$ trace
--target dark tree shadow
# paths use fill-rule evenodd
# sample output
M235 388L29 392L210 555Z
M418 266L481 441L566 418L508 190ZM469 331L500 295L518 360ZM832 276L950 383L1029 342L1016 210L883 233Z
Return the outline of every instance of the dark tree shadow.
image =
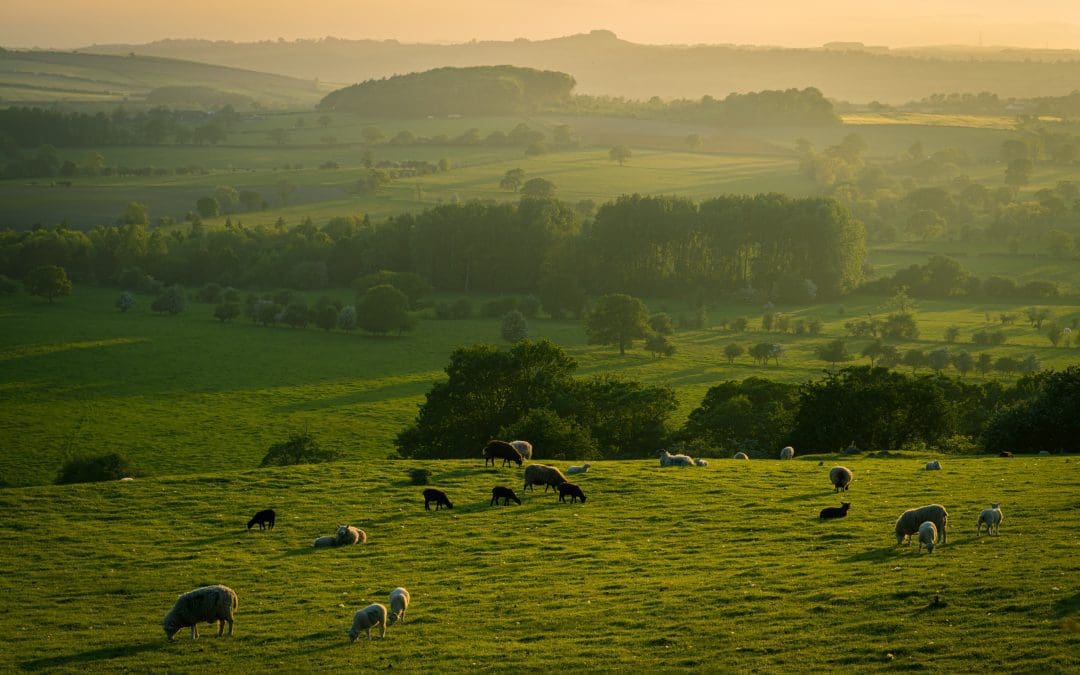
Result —
M157 650L167 645L163 635L161 641L156 643L142 643L102 648L66 655L42 658L24 662L20 664L21 669L30 671L52 669L68 666L83 665L96 669L104 666L98 662L116 658L122 658L136 655L143 652Z
M897 557L901 554L902 547L890 546L862 552L839 560L842 563L865 562L883 562Z

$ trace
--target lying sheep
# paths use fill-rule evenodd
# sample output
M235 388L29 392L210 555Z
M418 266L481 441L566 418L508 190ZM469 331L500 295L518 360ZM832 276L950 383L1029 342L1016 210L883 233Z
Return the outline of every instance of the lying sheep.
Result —
M795 454L793 446L786 446L780 450L779 458L782 460L792 460Z
M541 484L545 484L545 493L551 487L555 488L560 484L568 482L565 476L555 467L539 464L533 464L526 467L524 473L524 484L523 489L532 489L532 485Z
M428 488L423 491L425 510L430 510L429 504L433 502L436 503L436 511L444 507L452 509L453 505L446 494L440 490L432 488Z
M566 474L578 474L587 472L592 464L586 463L582 465L569 466L567 469Z
M527 441L521 440L515 440L510 442L510 443L521 455L525 460L531 460L533 455L533 445Z
M399 621L404 622L406 611L410 603L411 596L408 590L402 587L399 587L390 592L390 600L389 625L393 625Z
M337 538L336 536L323 536L315 539L313 545L315 547L332 547L338 545Z
M673 455L665 449L659 451L660 467L679 466L694 466L693 460L690 456L683 454L679 454Z
M749 458L747 454L743 452L738 452L733 455L733 459L740 460L749 460Z
M504 506L508 505L511 500L516 502L519 506L522 503L511 488L503 486L497 486L492 489L492 497L489 505L493 506L497 504L499 499L502 499Z
M387 619L387 610L385 606L378 603L372 603L366 607L355 612L351 628L347 632L351 642L355 642L359 635L361 630L365 630L369 641L371 638L371 627L381 627L381 632L380 637L385 638Z
M696 458L694 461L695 465L699 467L707 467L709 464L707 460L703 458Z
M825 519L842 518L846 516L851 504L843 501L840 507L828 507L820 511L819 515L819 519Z
M1009 451L1001 451L998 453L998 457L1005 458L1009 458L1013 457L1013 453Z
M519 466L523 464L523 458L520 452L511 444L500 440L491 440L483 450L483 455L485 459L485 466L490 462L494 467L496 459L502 459L504 468L511 460Z
M340 525L337 530L335 539L337 545L354 545L360 543L365 543L367 538L366 532L350 525Z
M258 512L247 522L247 530L251 530L253 526L257 524L260 530L267 529L273 529L275 524L276 514L273 509L266 509Z
M852 480L853 476L852 472L847 468L842 466L835 466L830 470L829 477L831 482L834 486L834 493L842 490L847 491Z
M929 554L932 554L938 534L936 526L933 522L927 521L921 524L918 529L919 551L921 553L922 546L925 545Z
M934 460L925 464L925 470L940 470L941 466L940 461Z
M980 534L981 528L985 523L988 535L999 534L1000 524L1003 519L1003 515L1000 509L1000 503L992 503L990 508L983 510L980 514L977 521L977 538Z
M218 638L223 634L225 622L229 625L229 637L233 634L234 617L238 606L237 594L231 589L222 585L215 585L198 588L180 596L163 619L163 629L169 641L181 628L190 627L192 639L199 638L197 624L203 622L212 623L217 621L219 625Z
M898 546L903 543L906 536L910 545L910 535L915 534L923 522L933 522L942 544L946 541L946 529L948 514L943 506L936 504L932 504L903 512L896 522L895 531Z
M558 485L557 489L559 493L559 501L564 502L567 495L571 495L571 504L580 499L581 503L585 503L586 498L580 487L571 483L565 482Z

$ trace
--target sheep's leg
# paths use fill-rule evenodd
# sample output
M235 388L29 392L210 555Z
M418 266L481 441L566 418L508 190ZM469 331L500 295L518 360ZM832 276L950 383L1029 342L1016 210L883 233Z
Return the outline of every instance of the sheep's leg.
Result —
M381 623L381 633L380 638L385 639L386 631L386 622L384 621L382 622Z
M229 627L228 632L228 636L231 637L233 633L233 619L228 619L228 625Z
M192 637L193 641L194 639L198 639L199 635L197 624L193 624L191 628Z
M218 638L222 637L224 632L225 620L223 619L218 619L217 622L219 626L219 630L217 636Z

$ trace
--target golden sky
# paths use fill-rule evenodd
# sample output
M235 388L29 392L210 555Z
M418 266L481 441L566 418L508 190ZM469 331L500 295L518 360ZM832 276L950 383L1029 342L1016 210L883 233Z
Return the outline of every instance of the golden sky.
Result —
M836 40L895 46L935 44L979 44L1080 49L1080 0L910 0L902 3L865 0L551 0L225 0L0 0L0 46L65 48L108 43L143 43L165 38L198 38L241 41L322 37L396 39L408 42L461 42L473 40L543 39L604 28L631 42L662 44L726 43L813 46Z

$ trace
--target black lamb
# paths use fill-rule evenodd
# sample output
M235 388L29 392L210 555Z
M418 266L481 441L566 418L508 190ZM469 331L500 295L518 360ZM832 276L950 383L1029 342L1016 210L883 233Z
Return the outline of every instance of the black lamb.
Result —
M432 488L427 488L423 492L425 503L425 510L430 510L429 504L432 502L436 503L436 510L440 510L444 506L449 509L454 508L447 495L443 491Z
M490 505L496 505L501 498L504 506L508 505L511 500L519 505L523 504L511 488L502 486L497 486L492 489L492 497Z
M819 515L819 519L825 519L842 518L846 516L851 504L849 503L842 503L840 507L829 507L822 509Z
M273 509L266 509L258 512L248 521L247 528L249 530L257 524L260 530L267 529L273 529L275 524L276 514Z
M587 499L578 485L567 482L558 485L557 489L559 493L559 501L564 502L567 495L571 495L571 503L573 503L579 499L583 504Z

